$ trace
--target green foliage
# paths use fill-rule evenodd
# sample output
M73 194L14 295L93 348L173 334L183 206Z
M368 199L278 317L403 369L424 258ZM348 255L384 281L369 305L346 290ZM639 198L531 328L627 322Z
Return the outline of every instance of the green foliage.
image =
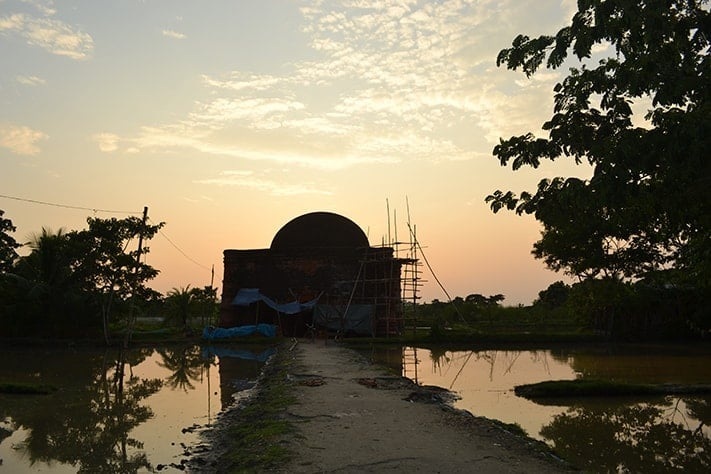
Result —
M544 307L550 309L558 308L564 305L568 300L570 290L570 286L561 281L558 281L553 283L546 289L539 292L537 300L534 301L534 305Z
M0 209L0 274L4 273L10 270L14 261L18 256L15 250L20 247L20 246L10 234L16 230L11 220L3 217L4 211Z
M165 318L165 323L172 323L177 321L183 329L187 329L189 321L192 316L193 312L194 301L193 294L188 285L186 288L174 288L168 292L164 300L166 313Z
M711 310L708 305L711 290L667 285L659 285L650 280L644 280L632 283L609 278L587 280L573 285L566 306L568 311L579 316L592 329L611 338L631 340L654 339L675 339L704 337L711 329Z
M77 276L72 270L72 261L74 257L71 250L69 236L62 228L55 233L43 227L41 233L32 235L28 243L31 253L17 260L11 272L6 275L5 298L0 308L0 330L4 335L17 336L76 335L87 335L96 325L91 323L94 309L88 295L82 294Z
M505 298L505 296L501 294L492 295L488 297L486 297L480 294L469 294L464 300L464 302L470 303L476 306L488 306L492 305L495 306L501 303Z
M268 472L282 466L291 455L287 448L280 442L286 434L293 432L293 426L286 417L286 409L295 402L292 386L287 379L291 361L285 351L279 351L265 367L258 383L258 389L254 397L248 399L237 413L237 419L229 426L229 439L227 440L228 458L222 461L227 464L225 472Z
M11 394L49 394L57 391L57 387L52 386L21 383L0 383L0 393Z
M88 218L88 229L72 233L71 238L77 257L73 264L73 270L82 277L84 287L89 291L97 291L103 294L112 294L125 300L142 289L145 282L157 276L157 270L141 261L141 257L149 252L149 248L144 246L139 250L129 250L129 244L140 237L145 241L150 240L165 224L147 225L138 217L133 216L122 219L110 219Z
M574 380L555 380L514 386L515 395L531 399L544 398L556 398L615 396L661 395L678 394L706 394L711 393L711 385L705 384L646 384L622 382L605 380L581 379Z
M435 300L430 303L421 304L414 308L407 306L404 313L407 319L414 320L418 327L428 327L427 340L431 342L463 342L467 341L514 342L531 342L587 339L591 336L589 332L567 305L552 307L542 304L531 306L505 307L495 303L502 299L502 295L493 295L489 298L474 294L464 298L456 297L451 304Z
M2 290L4 297L0 307L0 334L7 336L66 336L79 337L97 334L97 329L102 327L107 343L109 327L116 309L126 314L132 297L148 301L155 298L156 293L146 286L147 281L155 277L159 272L139 259L150 250L145 246L138 250L129 250L130 244L140 236L145 242L152 237L164 224L146 225L137 216L121 219L107 219L89 218L87 230L65 232L60 229L56 234L46 228L30 240L31 253L16 260L12 269L3 278Z
M711 299L711 289L676 286L650 279L630 282L612 278L600 278L581 281L570 286L560 281L539 292L539 298L530 306L507 307L491 303L491 298L471 294L465 298L457 297L450 304L437 300L414 307L409 305L404 308L404 317L420 327L428 327L426 338L432 342L476 340L520 342L607 339L632 341L694 339L703 338L711 332L711 309L708 304Z
M711 164L707 152L711 148L710 63L711 18L707 0L624 1L581 0L571 23L553 36L530 38L519 34L510 47L501 51L496 63L532 76L544 62L547 68L559 68L572 56L581 62L554 88L554 114L542 127L549 135L543 139L528 133L502 141L493 150L502 165L538 167L542 160L571 159L578 163L587 162L594 167L592 179L556 178L542 180L535 192L514 193L498 190L486 198L494 212L505 208L519 213L533 214L543 225L542 239L535 243L533 253L551 268L583 278L640 279L660 272L669 284L711 287L711 201L708 190L711 186ZM647 105L646 126L633 126L633 105ZM594 65L591 58L601 45L611 53Z
M164 300L165 320L166 324L176 324L185 330L189 329L193 320L200 316L202 326L213 322L218 310L218 303L216 289L207 286L203 288L190 288L189 285L184 288L174 288L168 292Z

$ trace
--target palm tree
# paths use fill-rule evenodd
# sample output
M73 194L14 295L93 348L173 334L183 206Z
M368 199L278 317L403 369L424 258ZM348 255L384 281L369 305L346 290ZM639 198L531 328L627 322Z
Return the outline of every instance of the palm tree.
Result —
M26 309L34 308L27 317L36 318L40 324L46 324L45 328L55 333L60 329L60 321L65 313L71 312L69 302L73 300L76 294L72 289L71 255L69 251L69 240L67 235L61 227L55 234L49 228L43 228L41 233L31 235L29 241L25 244L31 248L31 253L18 259L14 268L13 277L24 300L30 307Z
M52 287L61 286L71 273L66 251L68 241L66 232L61 228L54 234L51 229L43 227L40 234L30 234L30 240L25 245L29 246L32 251L29 255L20 259L17 266L17 270L20 275L45 287Z
M195 299L194 292L189 285L183 288L174 288L168 292L165 299L166 315L166 323L177 321L181 325L184 330L188 329L189 322L194 313Z

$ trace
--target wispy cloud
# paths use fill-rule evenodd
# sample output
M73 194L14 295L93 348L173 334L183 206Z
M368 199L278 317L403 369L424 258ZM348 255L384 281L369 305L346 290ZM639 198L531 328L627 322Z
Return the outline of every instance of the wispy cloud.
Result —
M208 196L202 195L196 198L190 197L183 197L184 200L191 203L199 203L210 202L214 202L214 198Z
M35 155L41 151L37 143L41 140L48 138L46 134L40 131L34 130L26 126L22 126L11 124L0 124L0 147L3 147L18 155Z
M56 14L55 3L53 0L22 0L22 3L29 4L33 6L37 10L44 15L49 16Z
M283 119L288 112L304 109L304 104L287 98L271 97L254 97L250 98L218 98L207 104L201 104L199 110L191 114L191 118L199 123L210 124L247 120L256 127L260 127L260 123L273 123ZM273 128L273 125L269 125L265 128Z
M242 160L277 163L283 165L301 166L326 171L338 170L361 164L374 163L391 163L399 161L391 157L376 154L366 155L345 149L332 150L326 145L299 143L299 147L290 144L289 139L282 136L276 137L270 136L258 138L259 133L250 135L250 130L246 129L240 131L250 140L235 140L229 137L219 139L212 129L197 127L193 124L179 124L157 127L143 127L140 134L135 138L129 139L135 149L159 153L168 153L182 149L187 149L210 155L230 157Z
M223 78L216 78L205 75L202 76L204 83L209 86L216 89L225 89L238 91L243 90L260 91L269 89L274 86L288 81L279 77L269 75L247 74L238 71L234 71Z
M163 29L162 32L163 36L174 39L185 39L186 35L182 33L169 29Z
M100 151L108 153L118 150L120 137L118 135L110 133L98 133L93 136L94 141L97 143Z
M335 170L366 163L396 163L412 160L438 161L472 159L490 151L501 136L520 132L549 113L550 91L558 74L543 72L530 81L523 81L519 75L494 67L497 51L511 43L511 33L501 33L502 25L527 24L530 19L548 23L561 20L561 0L445 0L438 2L411 0L384 0L376 2L351 1L337 2L303 2L301 30L313 53L308 60L295 61L281 74L239 70L202 76L203 85L209 89L210 99L196 102L193 111L174 123L146 125L136 137L128 138L138 149L155 151L188 148L210 154ZM456 137L450 130L469 127L478 140ZM563 0L566 5L574 7L574 0Z
M77 60L87 59L93 51L93 40L91 36L61 21L51 17L54 13L54 9L46 9L42 12L47 16L39 18L23 13L15 13L0 17L0 33L13 34L25 39L28 44L42 48L51 53Z
M309 183L282 183L255 175L253 171L224 171L220 173L219 177L207 179L197 180L194 182L198 184L225 186L233 186L261 191L276 196L291 196L308 194L325 195L332 195L332 192L315 187Z
M46 85L46 80L37 76L29 75L31 76L19 75L16 78L17 82L23 85L30 86Z

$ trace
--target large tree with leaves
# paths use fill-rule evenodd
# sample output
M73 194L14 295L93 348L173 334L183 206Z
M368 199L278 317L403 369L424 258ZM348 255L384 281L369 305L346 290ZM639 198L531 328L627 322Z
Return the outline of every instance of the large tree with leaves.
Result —
M711 165L711 108L709 102L711 83L709 52L711 25L708 0L580 0L571 23L553 36L528 37L520 34L509 48L500 51L496 64L521 70L529 77L542 65L554 69L573 63L566 78L554 87L554 110L551 118L543 125L544 137L528 133L501 141L493 151L503 166L510 164L514 170L525 166L538 167L543 160L568 159L594 167L590 180L560 177L542 180L535 191L519 193L497 191L486 198L495 212L503 208L534 216L543 224L542 239L535 243L533 253L553 269L581 277L641 278L657 276L671 283L711 286ZM633 109L646 108L645 120L633 121ZM593 62L592 57L604 49L603 59Z
M132 216L122 219L110 219L88 218L88 229L70 233L69 238L73 246L72 253L77 257L73 264L73 270L81 282L83 290L94 295L100 309L105 339L109 342L109 324L115 303L126 302L135 297L144 298L153 295L154 291L147 287L147 282L157 276L160 272L140 259L149 252L149 247L145 245L131 249L138 239L147 242L163 227L164 223L152 225L147 224L140 218Z

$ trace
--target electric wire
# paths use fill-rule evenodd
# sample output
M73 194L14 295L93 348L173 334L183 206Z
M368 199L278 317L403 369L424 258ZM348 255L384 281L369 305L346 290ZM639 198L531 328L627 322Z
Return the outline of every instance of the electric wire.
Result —
M96 208L68 205L36 200L5 195L0 194L0 198L8 199L25 202L69 209L90 211L95 213L126 214L136 214L138 215L142 213L141 211L128 211L112 210Z
M128 211L112 210L69 205L31 199L0 194L0 198L2 198L35 204L45 205L50 206L75 210L79 210L90 211L94 213L127 214L132 215L138 215L142 214L142 211ZM169 237L159 230L160 235L166 239L173 247L187 259L196 265L208 271L212 271L212 269L196 261L188 255L172 241Z
M416 238L413 230L408 223L409 230L415 244L420 251L420 255L421 255L427 267L437 283L443 291L447 297L450 303L453 307L463 322L467 322L457 306L452 299L450 295L439 279L435 273L428 260L420 243Z
M189 256L179 247L161 230L157 232L164 238L180 253L187 259L196 265L208 271L212 269L198 262Z

